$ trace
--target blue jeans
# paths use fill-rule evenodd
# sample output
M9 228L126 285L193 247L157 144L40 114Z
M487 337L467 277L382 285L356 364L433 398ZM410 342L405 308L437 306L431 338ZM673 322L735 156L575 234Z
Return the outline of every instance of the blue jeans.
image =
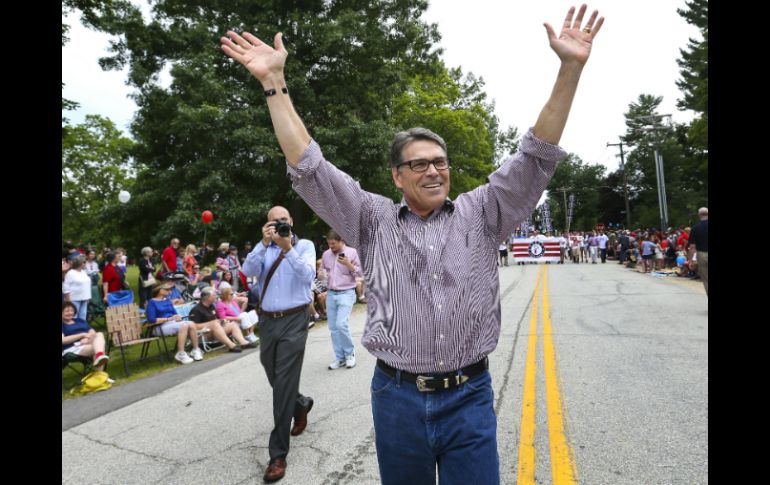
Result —
M87 311L90 300L82 300L80 301L72 301L76 308L77 309L76 316L86 321L87 317Z
M347 356L354 355L354 343L350 332L348 320L353 307L356 301L356 296L355 289L341 291L329 290L327 293L326 305L328 324L331 335L332 344L337 361L344 361Z
M436 485L436 467L440 485L499 485L499 462L496 437L496 417L493 406L494 400L490 374L486 370L457 388L431 392L419 392L415 384L400 380L400 373L395 377L391 377L376 366L371 387L371 399L381 483L385 485Z

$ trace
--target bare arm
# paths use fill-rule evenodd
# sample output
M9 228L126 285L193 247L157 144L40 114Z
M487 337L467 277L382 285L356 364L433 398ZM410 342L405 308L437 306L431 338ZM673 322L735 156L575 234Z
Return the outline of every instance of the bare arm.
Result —
M550 45L562 61L555 84L550 97L539 116L533 130L535 137L552 144L558 144L564 129L574 97L582 70L590 55L593 38L597 35L604 21L602 16L597 22L598 11L594 11L581 32L580 25L587 7L584 3L580 8L573 24L572 17L576 8L570 7L558 39L550 24L546 23L544 25L548 34Z
M289 163L292 167L296 168L303 153L310 143L311 138L299 116L296 112L288 94L282 93L282 88L287 87L284 77L283 70L288 53L283 45L281 33L276 34L274 40L275 49L248 32L244 32L242 37L233 31L227 31L227 37L221 37L221 45L223 50L228 56L244 65L261 83L264 90L275 90L276 94L267 97L267 102L276 135L281 148Z

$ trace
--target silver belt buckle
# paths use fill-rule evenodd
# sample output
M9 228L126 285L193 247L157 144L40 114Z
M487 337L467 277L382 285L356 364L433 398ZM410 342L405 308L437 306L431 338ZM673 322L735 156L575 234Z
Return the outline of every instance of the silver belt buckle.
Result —
M426 382L433 379L432 377L418 376L416 379L416 383L417 387L420 392L431 392L435 391L435 389L429 388L426 386Z

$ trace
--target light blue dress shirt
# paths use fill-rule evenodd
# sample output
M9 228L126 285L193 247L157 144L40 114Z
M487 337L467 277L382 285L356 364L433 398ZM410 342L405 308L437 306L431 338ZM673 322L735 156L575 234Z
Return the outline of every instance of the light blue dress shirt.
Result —
M270 312L279 312L312 302L311 292L312 284L315 277L316 255L314 244L310 240L299 239L290 251L284 256L284 260L279 265L271 280L261 306L262 310ZM243 271L248 277L258 277L257 294L261 296L263 287L267 274L281 252L281 248L273 242L267 247L260 241L247 257L243 265Z

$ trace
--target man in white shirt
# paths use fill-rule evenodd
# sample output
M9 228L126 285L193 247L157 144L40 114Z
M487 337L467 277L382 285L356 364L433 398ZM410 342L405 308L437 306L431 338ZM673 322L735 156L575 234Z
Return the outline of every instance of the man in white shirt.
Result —
M559 237L558 242L559 240L560 256L560 260L559 264L564 264L565 255L567 250L567 239L565 238L563 232Z
M601 259L601 261L603 264L606 262L607 248L607 244L609 239L603 231L600 231L600 235L597 237Z

